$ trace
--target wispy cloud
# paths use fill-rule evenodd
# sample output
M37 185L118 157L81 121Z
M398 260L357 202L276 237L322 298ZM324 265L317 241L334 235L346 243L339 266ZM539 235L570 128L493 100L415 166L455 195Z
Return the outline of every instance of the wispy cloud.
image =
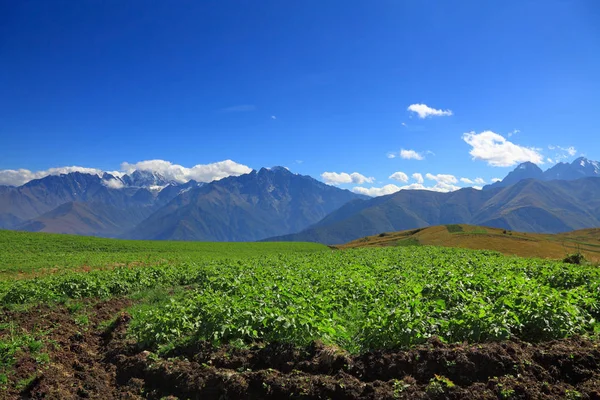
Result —
M520 163L528 161L538 164L544 164L544 158L539 149L521 146L509 141L501 135L490 131L485 131L478 134L474 132L465 133L462 137L465 142L471 146L470 154L474 160L479 160L487 162L489 166L500 167L508 167Z
M574 146L564 147L552 145L548 145L548 149L556 152L554 159L557 161L563 160L576 155L577 151L575 147Z
M414 173L413 172L412 177L417 183L422 184L424 183L424 179L422 174L420 173Z
M409 111L417 114L420 119L424 119L429 117L438 116L449 116L454 115L452 111L448 109L448 110L437 109L430 107L425 104L412 104L406 109Z

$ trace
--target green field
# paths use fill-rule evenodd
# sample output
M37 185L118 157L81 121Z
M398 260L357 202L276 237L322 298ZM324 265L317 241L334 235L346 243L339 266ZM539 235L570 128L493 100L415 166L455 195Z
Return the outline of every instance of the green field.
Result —
M201 262L219 259L243 259L258 255L277 254L283 252L303 253L325 250L326 246L313 243L215 243L193 242L149 241L119 240L70 235L21 232L0 230L0 277L13 278L22 275L43 275L71 270L83 270L108 269L120 266L128 266L171 265L188 262Z
M194 243L122 241L58 235L0 232L0 259L3 275L0 285L0 303L3 307L3 318L0 322L0 381L9 386L16 375L12 368L23 353L47 363L52 359L51 341L45 328L25 328L13 322L15 318L42 303L51 310L65 308L72 312L75 325L87 329L101 329L87 325L93 316L89 304L115 298L127 299L132 303L120 312L128 313L127 338L140 351L150 351L159 358L198 343L209 343L216 347L226 345L241 349L265 343L286 343L303 348L317 341L349 354L362 354L381 349L407 349L426 342L434 336L444 343L480 343L518 338L533 343L579 335L594 336L600 332L600 269L593 266L575 266L547 260L506 257L497 252L424 246L393 247L332 250L324 246L304 243Z

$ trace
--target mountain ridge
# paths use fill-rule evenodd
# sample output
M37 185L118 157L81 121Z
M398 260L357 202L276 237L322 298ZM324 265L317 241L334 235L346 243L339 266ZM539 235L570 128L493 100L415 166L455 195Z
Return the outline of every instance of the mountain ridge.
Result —
M402 191L366 201L348 213L348 205L339 209L311 227L298 233L268 238L264 241L307 241L331 244L346 243L361 237L374 235L383 232L422 228L429 226L461 223L465 224L482 225L505 229L543 233L554 233L600 226L600 178L590 177L572 181L541 181L533 179L522 180L511 186L480 191L469 188L464 188L454 192L442 193L423 191Z
M600 162L596 161L591 161L584 157L579 157L570 163L560 162L544 171L535 164L531 162L525 162L520 164L502 180L489 185L484 186L482 190L488 190L494 188L509 186L515 184L524 179L534 179L546 181L555 180L575 180L586 177L600 177Z
M348 201L366 197L322 183L309 176L294 174L282 167L265 168L235 177L230 177L215 181L177 196L168 204L152 215L133 230L127 233L123 237L137 239L213 240L252 241L271 236L271 232L293 232L304 228L319 220Z

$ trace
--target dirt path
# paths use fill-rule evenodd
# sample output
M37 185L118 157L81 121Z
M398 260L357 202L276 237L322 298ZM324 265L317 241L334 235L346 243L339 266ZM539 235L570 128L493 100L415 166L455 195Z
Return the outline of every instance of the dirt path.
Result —
M148 352L139 350L125 336L130 317L121 311L132 303L128 300L116 299L87 306L89 321L86 330L65 307L40 307L21 313L2 312L0 321L9 321L30 332L46 332L45 340L56 344L50 354L50 362L40 366L29 353L22 354L17 361L11 383L35 375L26 387L18 389L10 386L0 397L7 399L29 398L36 399L175 399L495 399L585 399L600 400L600 342L582 338L555 341L534 345L516 341L475 345L445 345L434 340L408 351L386 352L372 352L357 356L350 356L341 350L316 343L309 347L301 349L290 346L273 344L245 349L237 349L226 346L215 348L203 342L158 359ZM116 318L112 325L100 324Z

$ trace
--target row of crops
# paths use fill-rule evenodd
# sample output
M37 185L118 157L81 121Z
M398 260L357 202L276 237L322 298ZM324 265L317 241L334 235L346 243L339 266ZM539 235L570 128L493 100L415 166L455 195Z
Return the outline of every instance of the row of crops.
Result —
M507 257L491 252L429 247L346 250L305 253L290 252L232 261L218 260L210 262L130 268L69 274L17 281L0 282L0 303L7 304L89 297L108 297L158 287L187 285L187 289L159 301L132 309L131 334L146 347L152 349L187 340L207 340L216 343L233 343L246 344L257 341L278 341L304 345L318 339L354 352L380 348L392 348L420 343L435 335L448 342L495 340L516 337L530 342L564 337L575 334L600 333L600 269L592 266L575 266L542 260Z

